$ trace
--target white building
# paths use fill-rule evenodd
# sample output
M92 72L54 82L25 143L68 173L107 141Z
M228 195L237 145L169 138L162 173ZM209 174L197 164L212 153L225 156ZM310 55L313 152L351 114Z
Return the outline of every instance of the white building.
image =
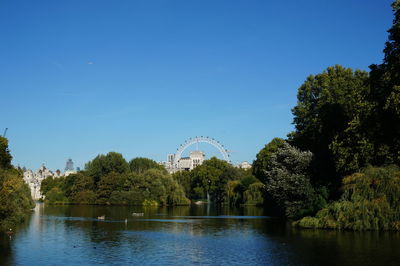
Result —
M59 170L57 170L53 172L46 168L44 164L37 170L34 172L31 170L25 170L23 174L23 178L24 180L28 185L31 191L31 195L33 199L34 200L38 200L43 197L40 191L41 186L41 182L46 178L50 176L54 178L58 178L64 176L68 176L68 175L77 173L78 172L73 169L73 163L71 159L68 159L67 164L66 170L64 174Z
M248 168L249 170L252 166L251 164L246 161L243 162L238 164L237 163L236 167L247 170Z
M42 196L42 195L40 191L41 185L42 180L43 180L49 176L60 177L62 173L58 170L54 173L48 169L43 164L38 170L34 172L31 170L24 171L23 176L24 181L27 183L30 188L31 192L31 195L34 200L39 200Z
M168 154L167 160L168 161L159 163L162 165L171 173L182 170L186 170L188 171L192 170L199 165L200 165L204 162L205 158L205 156L204 152L200 151L191 151L188 157L182 157L178 160L178 164L175 168L174 166L175 154Z

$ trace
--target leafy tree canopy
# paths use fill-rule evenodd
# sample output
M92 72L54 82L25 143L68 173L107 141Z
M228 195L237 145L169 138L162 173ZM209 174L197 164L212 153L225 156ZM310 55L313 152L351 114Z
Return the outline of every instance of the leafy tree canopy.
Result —
M374 145L376 154L378 155L376 165L388 164L393 163L400 164L400 0L395 0L392 5L394 15L393 26L388 30L389 34L389 38L385 45L383 63L378 65L374 64L370 66L371 71L370 74L371 92L369 97L369 101L374 104L374 109L370 121L375 126L370 128L373 134Z
M130 170L135 173L140 174L148 170L149 169L154 169L165 170L164 167L153 160L146 158L141 157L137 157L137 158L132 159L129 163Z
M282 147L285 142L286 141L280 138L274 138L267 144L266 144L264 148L260 150L258 154L256 155L256 159L253 163L253 174L261 181L265 183L266 181L265 171L269 165L271 158L272 155L277 152L278 149Z
M320 207L317 202L319 198L310 181L310 166L313 154L309 151L303 152L285 142L282 147L278 149L276 153L272 154L270 162L268 167L265 171L266 175L266 190L275 202L279 205L286 215L287 217L292 218L300 217L306 213L311 213L315 211Z
M112 172L118 173L120 174L125 173L129 171L129 165L124 158L120 153L110 152L106 155L99 155L94 159L86 164L85 167L87 174L93 177L96 185L102 177Z
M333 183L333 190L338 187L343 174L359 169L369 162L371 149L370 141L366 134L364 121L369 117L372 107L366 100L369 91L368 80L368 72L355 70L337 65L329 68L319 74L309 76L302 86L298 89L298 103L292 110L294 117L295 131L289 134L289 142L303 150L310 150L315 156L315 168L316 172L312 181L321 183L325 185Z

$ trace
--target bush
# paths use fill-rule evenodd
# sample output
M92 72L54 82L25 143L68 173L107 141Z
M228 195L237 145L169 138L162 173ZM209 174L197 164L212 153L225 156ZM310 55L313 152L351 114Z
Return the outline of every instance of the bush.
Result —
M96 195L93 191L89 190L78 191L72 198L72 202L74 203L87 204L94 204L96 201Z
M110 199L110 203L112 204L121 205L142 205L144 200L145 200L142 192L138 191L114 191L111 195Z
M157 206L159 205L157 201L153 200L151 200L145 199L142 204L144 206Z
M321 189L315 190L311 184L310 179L310 164L313 156L311 152L303 152L285 142L282 147L278 149L276 153L272 154L270 160L268 168L265 170L266 182L266 190L271 197L285 213L288 218L298 218L308 214L315 213L323 202L324 204L323 197L327 195L317 192Z
M34 208L34 203L32 200L29 187L24 181L20 173L16 169L10 168L12 169L6 170L0 169L0 227L8 227L16 224L15 223L23 221L28 211Z
M343 179L343 188L344 192L340 200L332 203L318 212L315 218L311 217L306 217L294 223L298 226L309 228L321 228L359 230L400 230L400 169L396 166L388 166L386 167L368 167L360 173L356 173Z
M58 187L55 187L46 193L45 203L46 202L52 204L67 204L68 202L68 200L65 195L63 191Z

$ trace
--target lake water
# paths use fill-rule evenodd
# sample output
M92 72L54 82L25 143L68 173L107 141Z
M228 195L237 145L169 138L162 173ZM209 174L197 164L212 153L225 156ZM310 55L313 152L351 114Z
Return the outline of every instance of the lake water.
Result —
M0 264L7 265L164 265L382 265L400 265L400 235L396 233L358 232L342 232L318 230L300 230L292 228L282 220L268 216L262 208L248 207L235 209L229 208L217 208L210 206L188 206L165 208L151 208L108 206L50 206L38 203L28 222L17 227L16 232L11 238L4 234L0 234ZM132 212L145 214L143 216L132 216ZM96 218L105 214L105 221Z

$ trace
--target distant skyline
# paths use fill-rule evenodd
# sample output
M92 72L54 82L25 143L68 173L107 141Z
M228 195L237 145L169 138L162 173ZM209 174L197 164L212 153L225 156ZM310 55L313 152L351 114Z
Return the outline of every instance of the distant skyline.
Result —
M0 2L0 30L2 38L0 45L0 135L6 127L14 164L37 170L43 162L52 170L63 170L67 159L72 157L75 167L81 167L97 155L113 151L122 153L127 160L137 157L147 157L161 162L189 137L210 136L222 142L232 153L232 162L253 161L259 150L274 137L284 137L293 130L291 109L296 105L297 89L310 74L316 74L335 64L368 71L368 65L382 62L384 44L393 18L390 5L392 1L357 1L353 0L323 1L160 1L30 1L6 0Z

